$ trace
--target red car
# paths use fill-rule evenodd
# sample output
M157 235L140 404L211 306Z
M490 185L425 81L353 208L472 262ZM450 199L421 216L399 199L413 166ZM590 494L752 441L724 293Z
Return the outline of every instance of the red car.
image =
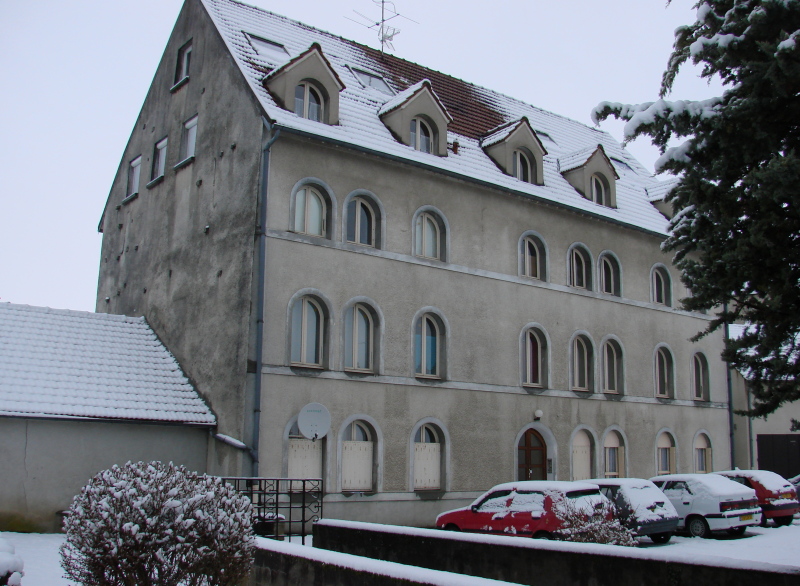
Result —
M527 536L546 539L558 537L563 522L558 517L556 503L564 499L576 509L588 515L594 514L599 510L610 510L610 501L600 493L599 487L594 484L581 482L520 481L497 485L474 501L471 506L444 512L436 518L436 526L441 529L461 531Z
M797 497L797 491L791 483L774 472L762 470L731 470L714 473L724 476L755 490L759 505L762 510L762 525L767 525L767 519L771 519L779 526L792 524L794 514L800 512L800 504Z

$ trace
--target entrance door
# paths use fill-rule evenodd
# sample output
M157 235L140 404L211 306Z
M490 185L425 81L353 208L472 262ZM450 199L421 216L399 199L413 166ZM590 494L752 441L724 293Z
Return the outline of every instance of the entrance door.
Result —
M518 446L518 480L547 480L546 460L547 452L545 443L541 435L533 429L529 429L523 435Z

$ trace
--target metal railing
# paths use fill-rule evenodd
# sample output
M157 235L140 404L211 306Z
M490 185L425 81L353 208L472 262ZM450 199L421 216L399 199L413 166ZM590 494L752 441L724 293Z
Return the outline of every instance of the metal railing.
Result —
M300 536L302 545L305 545L306 536L311 534L311 523L322 518L323 502L323 480L317 479L262 478L238 477L223 477L223 480L233 485L238 492L249 497L253 505L254 531L257 535L282 540L287 536Z

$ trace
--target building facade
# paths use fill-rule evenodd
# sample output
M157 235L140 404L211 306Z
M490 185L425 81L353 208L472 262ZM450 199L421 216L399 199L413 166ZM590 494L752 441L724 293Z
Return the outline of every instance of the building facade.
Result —
M653 202L665 189L608 134L500 94L233 0L186 0L125 151L100 223L103 243L96 311L145 316L215 413L220 433L242 440L250 449L216 446L208 468L221 474L324 478L327 515L429 526L437 512L464 502L494 484L518 478L565 479L703 471L730 464L728 405L721 335L690 341L710 317L679 308L687 293L661 247L668 221ZM320 403L332 416L326 436L309 440L298 428L297 415L309 403Z

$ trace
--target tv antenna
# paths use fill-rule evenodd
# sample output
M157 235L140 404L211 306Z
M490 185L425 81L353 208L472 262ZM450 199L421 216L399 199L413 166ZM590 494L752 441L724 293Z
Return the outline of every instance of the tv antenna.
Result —
M419 23L397 12L394 2L390 0L372 0L373 4L380 5L381 11L381 19L377 21L355 10L352 11L364 21L356 20L345 16L345 18L362 26L371 30L377 30L381 45L381 53L383 54L386 48L394 52L394 46L391 44L395 36L400 33L400 29L389 25L388 22L398 17L403 18L418 25Z

